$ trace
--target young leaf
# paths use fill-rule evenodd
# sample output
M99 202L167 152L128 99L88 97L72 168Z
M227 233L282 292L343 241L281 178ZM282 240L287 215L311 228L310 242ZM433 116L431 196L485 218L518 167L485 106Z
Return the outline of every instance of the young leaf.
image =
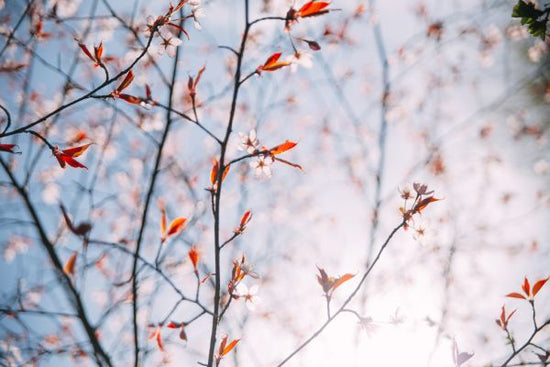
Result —
M284 143L274 147L271 150L270 148L270 153L273 155L277 155L285 152L294 148L297 144L296 142L288 141L288 140L284 142Z
M195 246L192 246L188 253L188 256L193 266L195 274L198 274L198 264L200 257L200 255Z
M75 271L75 267L77 258L77 252L74 252L67 260L64 265L63 267L63 271L66 275L70 276L74 275Z
M285 61L278 61L281 55L282 55L281 51L273 54L267 59L265 63L257 68L257 72L261 74L261 71L267 71L271 72L279 69L286 66L290 65L292 63Z
M63 149L63 153L71 156L72 157L78 157L84 153L89 147L89 146L93 144L94 143L90 143L85 145L77 147L64 150Z
M332 289L333 291L345 282L351 279L356 275L347 273L337 279L335 283L332 287Z
M116 88L112 95L116 97L120 96L121 92L129 86L132 82L135 76L132 70L129 70L124 79L120 85Z
M546 278L538 281L534 284L532 291L533 296L535 296L545 284L548 280L550 278Z
M506 295L506 297L513 298L524 299L528 299L525 296L519 293L513 292L514 293L510 293Z
M312 0L303 5L298 11L298 15L303 18L320 15L330 12L327 8L330 4L329 2L319 1Z
M12 153L16 153L13 149L18 145L14 144L0 144L0 151L2 151Z
M167 232L166 231L166 236L170 236L175 234L179 232L183 227L185 224L187 220L188 219L184 217L181 217L174 219L170 225Z

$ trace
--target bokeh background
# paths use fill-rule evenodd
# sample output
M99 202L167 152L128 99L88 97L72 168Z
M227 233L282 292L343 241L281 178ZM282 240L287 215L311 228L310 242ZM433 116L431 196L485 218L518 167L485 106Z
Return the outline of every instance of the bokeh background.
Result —
M399 231L350 307L372 321L362 328L353 314L342 314L314 342L287 364L291 366L453 366L452 345L454 339L461 350L476 353L464 366L482 366L503 361L510 351L503 332L494 324L502 305L518 310L509 325L520 342L531 332L529 303L503 297L519 289L525 275L532 281L549 276L549 180L550 160L548 139L550 95L548 44L531 36L511 17L512 1L375 1L336 0L329 14L299 21L288 35L281 20L263 21L254 26L242 66L247 75L277 50L289 58L294 52L290 38L302 55L297 65L251 78L242 88L229 153L230 158L241 156L239 134L255 129L261 144L270 148L288 139L299 142L284 158L302 165L304 172L275 162L271 177L258 176L247 160L231 168L224 185L221 236L228 239L245 209L254 213L246 232L223 251L222 284L230 278L231 261L244 253L260 277L244 281L249 287L259 285L254 311L242 299L232 304L220 328L234 338L243 338L234 353L222 360L225 366L275 366L326 319L325 300L315 277L318 265L331 274L362 273L392 229L400 223L401 190L414 182L426 183L442 201L432 204L407 231ZM35 128L61 148L83 142L95 142L81 160L90 170L61 169L47 148L29 136L4 137L0 143L18 143L22 155L0 155L27 190L61 259L82 250L82 240L69 233L58 206L62 202L76 222L91 221L91 238L134 248L145 196L166 113L157 107L148 109L111 99L84 101ZM126 67L143 48L147 15L160 15L169 7L169 1L32 1L49 37L32 35L37 20L27 14L28 1L4 0L1 11L0 103L11 111L14 127L22 127L100 84L104 75L81 52L75 38L90 46L103 42L112 74ZM2 170L0 177L0 310L0 362L5 365L59 366L94 363L74 351L91 349L77 320L69 315L72 308L57 281L25 205ZM211 161L218 153L216 143L196 127L180 118L170 129L141 255L153 262L159 247L160 212L155 201L164 200L169 217L184 216L191 218L186 230L163 245L162 268L182 291L193 294L196 280L186 253L193 244L201 249L201 275L213 269L213 223L208 192ZM182 38L174 104L179 111L190 111L186 78L207 65L198 92L200 121L220 137L225 130L230 106L235 57L220 45L237 48L244 25L243 1L203 0L199 31L191 21L184 23L191 39ZM131 286L126 282L131 271L132 257L114 247L90 243L86 255L79 256L75 283L115 365L128 365L132 362ZM187 327L188 343L179 339L176 331L162 330L165 352L146 336L177 302L177 295L155 271L140 271L140 320L145 365L193 365L206 359L211 319L205 315ZM165 103L172 58L161 53L157 37L146 58L133 69L137 77L128 92L142 97L147 82L155 99ZM251 20L266 16L284 16L293 3L286 1L251 1ZM548 319L550 294L545 288L536 296L540 320ZM171 317L175 322L189 319L199 311L184 302ZM334 307L347 297L359 275L335 291ZM5 312L21 308L41 310L46 314L22 313L16 318ZM211 302L212 290L207 280L200 294L205 303ZM302 39L318 41L322 50L313 52ZM536 340L548 347L548 330ZM4 71L16 64L25 65L15 72Z

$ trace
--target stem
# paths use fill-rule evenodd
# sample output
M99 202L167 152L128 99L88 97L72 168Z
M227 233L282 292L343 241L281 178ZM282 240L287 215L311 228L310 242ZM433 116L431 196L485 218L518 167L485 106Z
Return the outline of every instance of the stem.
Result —
M144 235L149 208L153 194L155 185L160 169L159 169L162 158L163 149L167 138L172 120L171 112L174 87L177 75L177 65L181 48L178 47L174 58L171 82L169 87L168 106L166 117L166 123L158 150L148 190L145 201L144 210L142 215L140 228L136 245L135 254L132 270L132 301L134 341L134 366L139 367L139 355L140 351L139 344L139 328L137 319L138 307L138 285L137 274L138 258ZM155 32L152 32L147 46L149 46ZM178 33L178 37L181 37L181 29ZM182 25L180 20L180 27Z
M228 123L225 135L221 145L219 161L220 166L218 171L217 184L213 199L214 228L215 282L214 311L212 322L208 360L207 366L212 367L214 364L214 357L216 342L217 328L219 321L221 287L220 268L220 253L221 249L220 236L220 211L221 195L223 183L222 177L225 170L225 156L228 143L232 130L236 109L239 91L241 84L241 67L249 31L251 25L249 21L249 4L248 0L244 0L245 12L245 28L242 36L239 50L237 56L237 64L234 79L233 93Z
M110 358L101 345L96 335L96 329L91 324L86 313L83 302L77 290L69 277L63 270L63 266L54 248L54 244L49 239L41 221L35 208L31 201L27 191L20 185L11 171L2 159L0 159L0 164L9 177L13 185L23 200L32 218L42 244L48 254L50 259L54 266L60 282L64 287L67 294L71 300L76 310L78 317L81 321L90 342L94 351L94 356L99 367L105 365L112 366Z

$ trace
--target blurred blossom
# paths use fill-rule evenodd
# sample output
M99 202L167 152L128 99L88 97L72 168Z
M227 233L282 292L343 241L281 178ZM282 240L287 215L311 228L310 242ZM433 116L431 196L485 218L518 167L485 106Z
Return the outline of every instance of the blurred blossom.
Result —
M412 190L412 186L411 188L410 184L405 184L403 187L399 188L399 191L402 199L407 200L412 199L413 197Z
M23 301L24 307L30 308L34 308L39 306L41 301L42 296L42 292L43 293L41 289L33 289L29 291L28 291L24 294L24 298Z
M547 46L545 43L541 42L537 42L536 44L528 49L528 56L531 62L536 63L540 62L540 61L544 55L547 51Z
M98 31L95 35L95 38L99 41L104 41L102 42L108 41L113 37L114 31L120 23L117 19L113 17L114 18L98 19L97 22Z
M269 178L272 174L271 167L274 161L272 157L270 156L259 155L256 159L256 160L250 163L250 165L255 171L255 173L256 177L260 177L264 176Z
M143 130L148 132L153 131L160 131L164 127L163 118L161 114L162 113L157 113L155 114L149 118L144 119L144 121L142 125Z
M50 0L49 5L50 8L56 7L56 12L59 17L69 17L74 15L77 11L80 5L81 0ZM3 0L0 0L0 10L2 7Z
M290 67L292 72L296 72L298 68L298 66L301 66L308 69L312 67L313 66L312 55L311 53L304 51L297 51L292 55L287 57L286 60L290 62L292 62L291 63Z
M100 308L105 308L109 300L109 298L106 292L97 290L92 292L93 300Z
M203 8L201 6L201 0L192 0L188 2L191 6L191 10L195 29L199 30L203 28L202 27L199 21L199 19L204 17L205 16Z
M5 5L4 0L0 0L0 10L2 10L3 9Z
M165 51L169 57L174 58L176 54L176 48L180 46L182 43L181 39L180 39L172 33L168 31L163 30L161 33L160 47L157 51L159 55L163 55Z
M244 150L251 154L255 152L259 144L259 140L257 138L256 130L252 129L247 135L243 133L239 133L239 136L241 141L238 148L240 151Z
M260 298L257 294L259 289L259 285L254 285L249 288L243 283L241 283L237 286L236 291L238 296L244 298L245 303L247 307L250 311L255 311L257 305L260 301Z
M46 184L42 193L42 198L45 203L50 205L55 204L59 202L60 192L58 184L52 183L51 182Z
M506 34L507 38L513 41L517 41L522 40L528 37L530 35L529 34L526 27L519 25L515 25L508 27L506 30Z
M360 327L366 332L368 336L371 336L377 331L378 327L375 323L373 319L370 317L361 317L359 323Z
M550 167L549 162L544 159L540 159L535 163L533 168L535 173L541 175L545 175L549 173Z
M15 258L18 254L22 254L27 252L29 247L32 243L30 239L28 238L16 235L13 235L9 240L5 246L3 253L3 257L6 263L11 263Z
M13 341L7 340L0 340L0 354L5 360L9 366L28 366L31 364L26 364L23 358L20 350ZM3 6L3 0L0 0L0 6Z

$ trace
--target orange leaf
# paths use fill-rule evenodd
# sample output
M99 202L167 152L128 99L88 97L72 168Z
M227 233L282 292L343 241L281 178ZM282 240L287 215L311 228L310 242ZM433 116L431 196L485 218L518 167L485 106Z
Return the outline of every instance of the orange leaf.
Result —
M546 278L540 280L535 283L532 290L533 296L535 296L545 284L548 280L550 278Z
M270 152L271 154L275 155L283 153L294 148L297 144L298 143L294 142L288 140L281 144L276 146L271 149Z
M166 235L167 237L177 233L178 232L182 229L185 224L188 218L180 217L173 220L168 229Z
M431 203L434 202L441 200L432 196L430 196L419 201L415 206L413 210L414 213L418 213L420 212L427 206Z
M281 62L277 62L267 65L265 65L261 68L263 71L267 71L271 72L290 65L291 63L292 62L282 61Z
M77 258L77 252L74 252L67 260L64 265L63 268L63 272L67 275L69 276L74 275L75 271L75 267Z
M223 356L224 356L230 352L236 345L240 340L241 339L235 339L226 346L223 349L223 350L220 355Z
M212 162L212 166L210 174L210 180L212 185L214 185L217 179L218 172L219 168L219 162L216 160L218 159L213 159Z
M193 265L195 273L197 272L197 266L199 261L200 255L195 246L192 246L188 253L188 256Z
M103 52L103 46L102 42L101 42L98 47L94 47L94 49L95 57L98 63L101 63L101 59Z
M333 286L332 287L333 291L345 282L351 279L355 276L355 274L351 274L347 273L349 274L345 274L339 278L337 280Z
M185 340L183 341L187 341L187 336L185 330L185 324L182 323L181 328L179 335L180 339Z
M290 62L282 61L278 61L282 53L281 52L277 52L277 53L272 54L266 61L263 66L258 67L259 72L260 71L274 71L283 67L287 66L291 64Z
M165 236L164 235L166 232L167 221L166 216L166 212L164 208L161 208L161 236Z
M216 185L217 181L218 174L219 168L219 163L217 159L212 159L212 166L210 176L210 178L212 185ZM231 165L227 165L224 170L223 174L222 175L222 180L223 182L225 178L229 171Z
M510 293L505 296L511 298L528 299L525 296L519 293L513 292L514 293Z
M330 3L329 2L319 1L310 1L302 6L298 12L299 16L303 18L313 16L320 15L328 12L329 11L324 9L330 5Z

